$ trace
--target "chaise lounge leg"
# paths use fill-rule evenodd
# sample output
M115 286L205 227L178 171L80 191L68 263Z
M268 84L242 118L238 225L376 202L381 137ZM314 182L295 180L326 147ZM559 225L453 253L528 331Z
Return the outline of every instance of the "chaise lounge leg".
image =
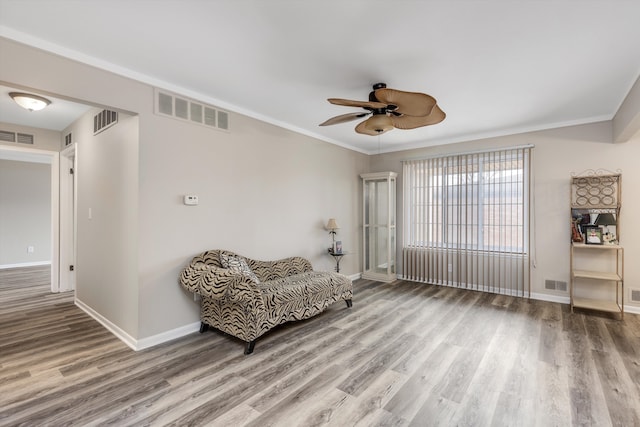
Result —
M253 352L255 345L255 340L251 340L253 341L249 341L246 343L246 347L244 353L246 355L250 354Z
M203 333L207 331L209 327L209 325L203 322L201 322L200 329L200 333Z
M345 299L347 307L350 308L352 307L352 301L351 299L347 299L346 301Z

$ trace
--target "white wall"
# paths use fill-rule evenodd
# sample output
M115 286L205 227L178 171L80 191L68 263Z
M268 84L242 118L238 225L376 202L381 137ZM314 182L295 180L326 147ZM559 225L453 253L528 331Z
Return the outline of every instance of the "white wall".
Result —
M0 266L9 265L51 262L51 164L0 159ZM27 250L30 246L34 249L30 254Z
M589 125L568 127L551 130L421 149L371 156L371 168L373 172L390 170L398 172L398 241L402 243L402 168L401 161L405 159L494 148L531 144L535 145L533 156L535 208L535 243L533 257L535 266L532 270L532 292L544 296L568 297L568 293L544 290L544 279L569 281L569 256L570 240L569 217L569 194L571 173L580 173L588 169L606 169L614 172L620 169L622 176L621 242L625 249L625 280L627 291L625 298L627 305L632 305L629 296L630 289L640 289L640 265L634 261L640 259L640 223L633 220L640 207L640 200L637 189L640 184L640 169L637 164L640 157L640 134L625 143L612 144L612 122L603 122Z

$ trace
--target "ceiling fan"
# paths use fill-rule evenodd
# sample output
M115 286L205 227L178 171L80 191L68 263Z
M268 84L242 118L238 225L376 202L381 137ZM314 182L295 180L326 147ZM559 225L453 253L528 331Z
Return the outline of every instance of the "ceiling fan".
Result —
M395 128L400 129L412 129L439 123L445 119L446 115L438 106L435 98L423 93L401 91L387 88L385 83L376 83L369 95L369 101L358 101L336 98L328 98L329 102L336 105L360 107L368 111L362 112L354 112L332 117L319 125L326 126L347 122L368 116L372 116L357 125L355 129L358 133L375 136L386 132Z

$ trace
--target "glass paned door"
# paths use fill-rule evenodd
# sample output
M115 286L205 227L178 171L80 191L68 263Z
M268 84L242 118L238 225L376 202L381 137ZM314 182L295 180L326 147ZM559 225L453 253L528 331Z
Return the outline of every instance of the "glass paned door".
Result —
M396 279L395 265L395 180L396 174L392 172L383 173L367 174L360 175L363 179L363 260L364 270L363 277L375 280L388 282Z

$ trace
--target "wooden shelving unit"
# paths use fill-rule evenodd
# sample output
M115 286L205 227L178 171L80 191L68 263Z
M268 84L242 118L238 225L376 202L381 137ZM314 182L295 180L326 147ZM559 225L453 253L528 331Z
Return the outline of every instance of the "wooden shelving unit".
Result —
M572 312L575 307L618 313L618 311L623 319L624 313L624 248L619 245L589 245L582 243L573 243L571 249L571 285L570 289L571 297L571 306ZM601 271L574 269L575 261L582 251L602 251L601 256L613 256L614 252L616 265L615 271ZM576 297L574 294L575 289L579 286L578 279L583 279L600 282L600 285L607 286L615 285L616 295L615 301L611 300L601 300L589 298Z
M622 320L624 316L624 248L619 244L620 234L619 226L621 201L621 175L608 173L601 171L589 171L580 175L572 177L571 186L571 202L572 240L570 258L571 277L570 286L570 296L571 312L576 308L582 308L615 313L619 313ZM601 214L611 214L615 220L615 227L614 244L604 241L601 229L600 236L601 244L587 244L587 237L575 234L578 226L575 221L577 213L589 216L590 223ZM576 291L587 282L595 283L599 286L608 287L615 286L615 299L599 299L576 296ZM576 264L584 265L585 261L580 262L582 257L594 256L606 259L615 260L615 268L603 271L577 268ZM584 225L585 229L591 225ZM581 241L575 241L581 237Z

